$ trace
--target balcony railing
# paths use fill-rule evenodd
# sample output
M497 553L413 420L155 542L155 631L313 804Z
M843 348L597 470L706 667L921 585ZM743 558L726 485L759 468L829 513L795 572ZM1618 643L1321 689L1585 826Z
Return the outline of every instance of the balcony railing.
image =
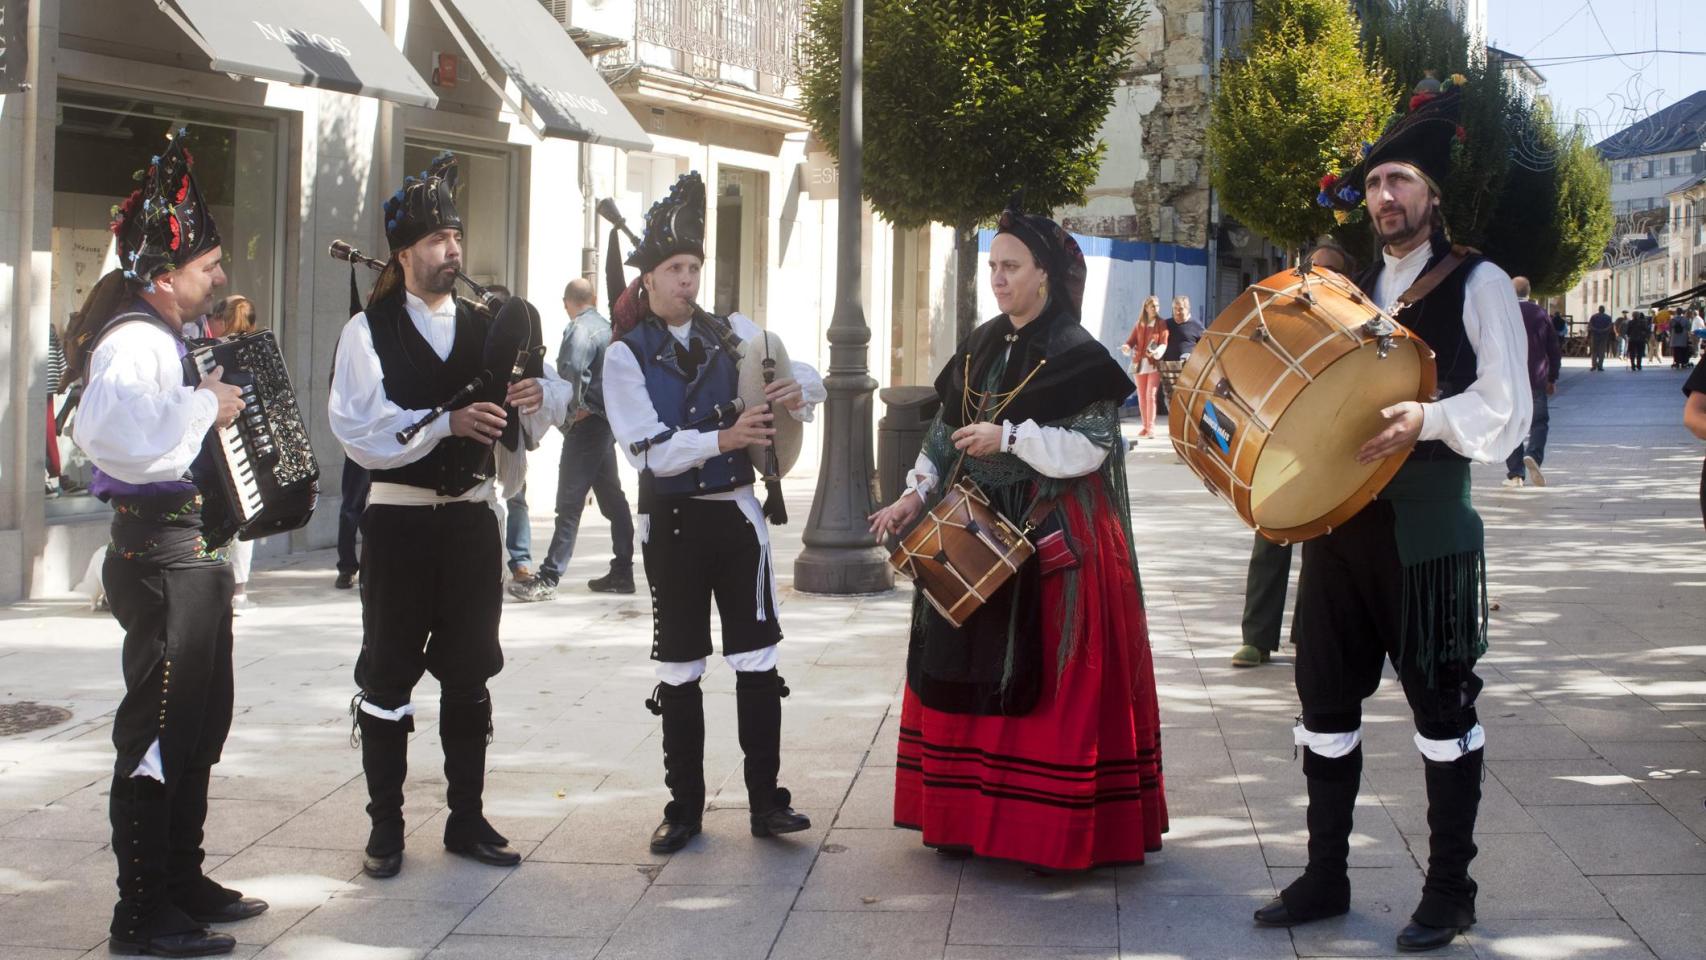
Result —
M636 14L635 40L676 51L680 56L679 68L685 73L713 78L722 77L724 65L774 79L771 83L785 83L792 77L801 19L802 0L638 0Z

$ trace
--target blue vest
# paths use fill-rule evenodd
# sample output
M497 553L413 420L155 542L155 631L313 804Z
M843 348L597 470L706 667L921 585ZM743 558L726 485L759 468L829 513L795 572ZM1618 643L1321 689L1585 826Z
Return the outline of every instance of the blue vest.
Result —
M660 421L667 427L679 427L693 422L710 413L716 405L729 403L739 395L738 359L726 349L717 334L702 317L692 320L692 336L704 347L706 358L690 380L685 372L687 352L658 318L650 316L622 338L640 363L650 398ZM660 497L694 496L727 491L754 483L755 473L745 447L707 460L702 466L674 476L653 478L653 492ZM721 429L731 426L739 415L730 413L714 426L704 425L695 429Z

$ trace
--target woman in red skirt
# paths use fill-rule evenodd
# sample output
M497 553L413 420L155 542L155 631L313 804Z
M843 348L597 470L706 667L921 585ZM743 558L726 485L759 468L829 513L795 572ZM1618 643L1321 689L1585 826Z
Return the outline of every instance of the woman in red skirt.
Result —
M1008 859L1053 872L1140 861L1159 846L1167 825L1153 668L1132 539L1118 410L1134 385L1119 363L1078 321L1086 268L1076 242L1053 221L1010 209L1003 216L991 249L992 288L1003 313L974 331L935 381L943 405L901 499L872 516L872 531L891 535L909 529L945 488L968 478L1011 520L1041 516L1031 535L1039 554L958 628L942 617L922 596L915 598L896 778L895 823L922 832L924 843L942 853Z

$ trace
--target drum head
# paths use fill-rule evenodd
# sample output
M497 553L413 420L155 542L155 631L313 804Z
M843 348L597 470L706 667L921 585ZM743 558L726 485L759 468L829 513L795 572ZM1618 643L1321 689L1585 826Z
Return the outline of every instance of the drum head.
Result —
M749 408L764 402L764 359L775 360L774 368L776 380L792 378L791 361L780 337L773 332L765 331L761 335L741 343L742 354L739 364L739 393ZM772 439L780 476L786 476L797 462L803 441L803 424L785 409L778 408L774 413L773 426L777 432ZM764 447L752 446L749 452L754 468L762 474L765 468Z
M1345 505L1360 509L1366 501L1351 503L1365 487L1378 491L1406 458L1399 456L1365 465L1356 462L1354 453L1386 424L1379 411L1398 402L1416 399L1424 374L1422 348L1416 340L1400 339L1386 358L1380 358L1372 341L1338 359L1306 386L1276 423L1257 460L1251 487L1251 509L1255 523L1268 532L1282 533L1313 525Z

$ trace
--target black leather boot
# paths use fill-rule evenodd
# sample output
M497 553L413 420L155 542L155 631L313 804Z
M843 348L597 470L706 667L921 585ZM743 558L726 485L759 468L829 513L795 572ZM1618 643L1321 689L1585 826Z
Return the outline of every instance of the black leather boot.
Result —
M1307 786L1308 863L1304 872L1275 899L1254 913L1257 923L1273 926L1290 926L1345 914L1350 910L1350 886L1348 876L1349 841L1362 768L1361 744L1340 758L1324 758L1305 747L1303 765Z
M440 728L449 811L444 838L445 847L452 852L495 866L516 866L522 858L483 816L483 790L486 750L491 733L491 704L488 692L483 685L477 688L447 688L442 692Z
M357 713L355 721L360 734L363 768L370 799L366 808L371 821L370 837L365 850L363 869L368 876L381 879L395 876L400 870L404 846L403 790L406 777L408 738L415 728L412 714L393 721L368 714L352 704Z
M1421 901L1408 926L1397 936L1397 946L1404 951L1425 951L1445 946L1475 923L1475 903L1478 887L1467 871L1478 850L1473 837L1481 794L1484 751L1478 748L1451 762L1424 760L1428 802L1429 860Z
M608 572L605 576L588 581L587 587L593 592L627 594L633 594L636 590L632 564L620 565L613 562Z
M172 795L170 818L169 890L172 902L190 918L200 923L228 923L257 916L269 907L265 901L244 896L209 879L201 871L206 856L202 846L207 813L210 766L188 768L178 778L178 784Z
M145 955L175 957L215 956L232 952L236 940L225 934L213 933L172 904L168 880L170 853L171 798L165 785L151 778L115 776L109 794L109 815L113 830L112 845L117 862L119 895L110 929L109 952L116 955Z
M665 782L672 797L666 806L663 819L650 838L650 851L664 855L679 850L701 830L706 791L703 770L705 726L701 683L696 681L679 685L659 684L646 704L653 713L661 716L665 775Z
M789 692L782 677L773 669L765 672L737 672L736 694L739 739L744 755L744 777L748 794L752 835L762 837L804 831L811 827L809 818L792 810L790 792L778 786L780 754L781 700Z

